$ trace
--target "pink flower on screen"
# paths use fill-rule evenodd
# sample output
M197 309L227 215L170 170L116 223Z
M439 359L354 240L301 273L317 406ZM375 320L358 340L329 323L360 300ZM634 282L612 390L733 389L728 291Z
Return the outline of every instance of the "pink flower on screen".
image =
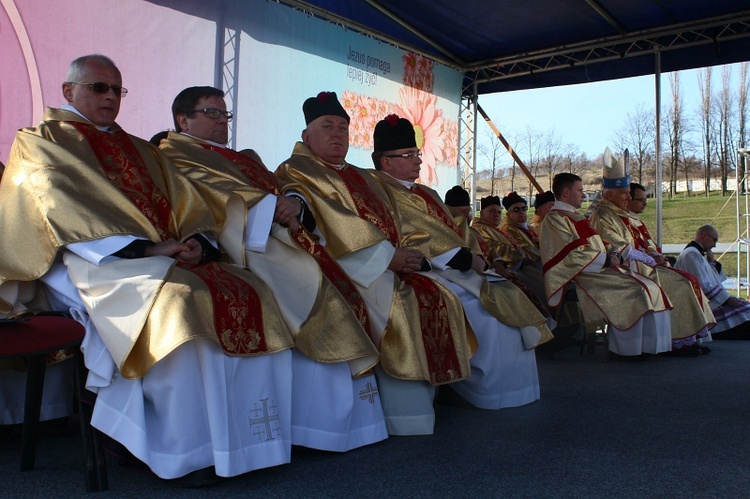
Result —
M437 186L438 179L435 168L437 163L445 160L444 149L445 145L441 133L444 121L436 106L437 96L413 88L405 87L400 90L400 96L401 104L395 107L395 112L401 117L408 119L414 127L416 136L417 146L422 152L422 166L419 181L428 186Z

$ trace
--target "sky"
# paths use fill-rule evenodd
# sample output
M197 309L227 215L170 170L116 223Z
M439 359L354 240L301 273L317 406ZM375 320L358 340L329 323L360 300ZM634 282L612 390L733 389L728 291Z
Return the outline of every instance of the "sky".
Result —
M591 158L598 156L607 146L615 152L615 135L617 130L622 128L628 114L634 113L640 103L648 110L655 109L655 76L650 76L524 91L499 93L479 96L479 103L511 145L514 146L514 138L524 133L527 127L542 132L552 129L561 137L563 144L574 144ZM688 113L696 113L699 106L700 96L698 80L701 69L680 71L680 83L685 108ZM671 93L668 72L661 75L662 101L663 115L670 103ZM721 86L722 66L714 66L712 78L712 88L715 94ZM488 126L481 117L478 126L478 144L486 143ZM739 64L732 64L733 91L739 78ZM662 149L665 145L665 132L662 130ZM503 159L509 167L511 159L506 155Z

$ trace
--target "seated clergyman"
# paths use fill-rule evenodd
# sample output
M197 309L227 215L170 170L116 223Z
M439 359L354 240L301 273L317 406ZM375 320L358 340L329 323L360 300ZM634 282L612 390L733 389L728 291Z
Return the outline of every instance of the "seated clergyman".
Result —
M714 339L750 339L750 302L731 295L721 284L728 278L723 271L721 263L715 259L712 251L719 239L719 232L710 225L704 225L697 230L694 238L679 255L675 264L675 268L688 272L696 277L700 283L701 288L710 301L710 305L717 323L711 333Z

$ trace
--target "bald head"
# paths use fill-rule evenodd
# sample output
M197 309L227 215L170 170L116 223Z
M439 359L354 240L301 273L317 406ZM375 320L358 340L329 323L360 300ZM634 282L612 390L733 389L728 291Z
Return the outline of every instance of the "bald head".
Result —
M718 240L719 235L717 230L713 226L709 225L702 225L696 232L695 238L694 240L701 245L704 249L709 250L715 247Z

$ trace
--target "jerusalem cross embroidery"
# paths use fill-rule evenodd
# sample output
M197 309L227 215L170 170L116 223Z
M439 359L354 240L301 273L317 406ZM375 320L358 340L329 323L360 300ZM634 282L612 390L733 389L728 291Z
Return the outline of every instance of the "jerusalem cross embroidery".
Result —
M273 440L276 436L280 436L279 418L278 409L275 403L267 398L263 398L259 403L255 403L253 409L251 409L252 417L249 418L249 424L254 435L260 440Z
M366 389L360 390L359 395L361 400L369 400L370 404L374 404L375 397L379 396L378 395L378 389L373 386L371 382L367 382Z

